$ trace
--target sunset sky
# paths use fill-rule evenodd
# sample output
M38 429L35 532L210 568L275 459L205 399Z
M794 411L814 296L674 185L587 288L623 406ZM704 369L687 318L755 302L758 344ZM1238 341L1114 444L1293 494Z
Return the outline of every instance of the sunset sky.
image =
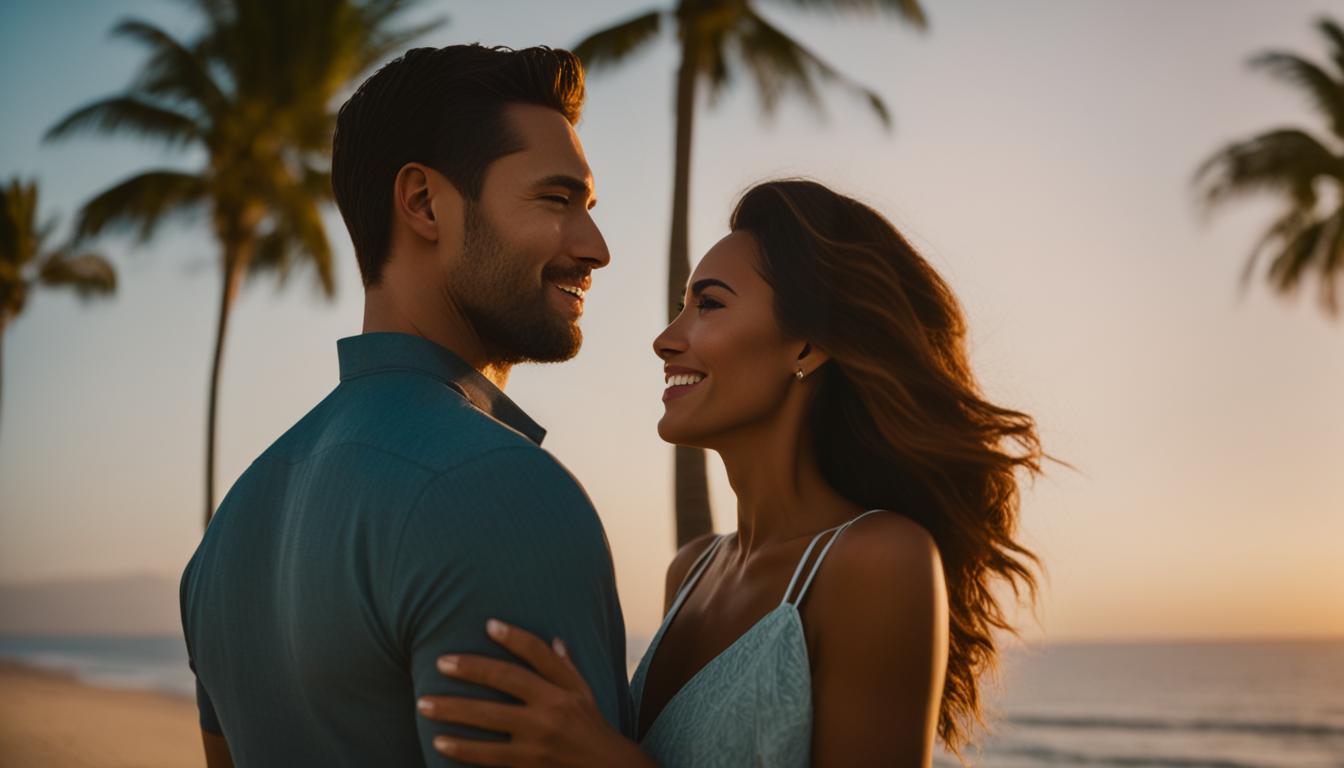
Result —
M1024 536L1049 567L1038 623L1025 614L1028 636L1055 639L1344 635L1344 320L1329 321L1308 293L1286 302L1257 282L1243 298L1237 288L1244 257L1275 209L1272 200L1252 200L1205 221L1189 184L1197 163L1227 141L1290 123L1325 132L1303 95L1245 67L1250 54L1277 47L1324 59L1324 42L1310 25L1335 3L1202 0L1114 2L924 0L932 28L922 35L886 18L800 14L787 3L757 0L761 10L843 71L880 91L896 120L886 133L858 100L836 91L820 119L795 102L764 122L749 89L733 90L697 122L692 191L692 258L721 238L735 197L755 180L785 175L810 176L873 203L912 238L958 293L969 315L974 365L991 400L1036 415L1047 450L1077 468L1054 467L1023 495ZM207 377L217 302L216 246L200 222L172 227L146 248L112 237L100 245L120 269L121 289L110 302L82 306L63 294L38 294L4 339L3 417L0 421L0 582L147 572L176 577L199 537ZM580 130L602 202L594 213L614 256L588 296L581 356L567 364L516 368L507 393L550 430L545 445L583 481L607 525L630 631L648 635L660 619L663 569L672 553L671 449L656 437L663 377L650 343L661 327L671 177L673 45L671 35L620 71L592 75ZM51 146L40 142L44 130L77 105L124 88L142 58L140 48L106 35L118 18L137 15L189 36L194 20L171 0L24 2L0 10L0 176L36 176L45 211L69 216L95 191L150 165L193 166L200 158L128 139L78 138ZM338 259L339 299L325 304L303 271L280 293L268 281L251 285L234 311L222 386L219 482L226 489L249 462L337 383L335 340L361 331L362 292L346 232L334 210L326 216ZM573 44L587 32L644 8L643 2L425 2L421 15L448 14L452 22L423 43ZM712 464L717 529L734 530L736 510L720 465Z

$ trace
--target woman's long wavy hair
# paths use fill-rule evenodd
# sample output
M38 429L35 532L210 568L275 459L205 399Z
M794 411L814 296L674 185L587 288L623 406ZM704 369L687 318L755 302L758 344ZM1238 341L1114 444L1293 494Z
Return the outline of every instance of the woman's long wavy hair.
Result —
M995 630L1013 630L993 589L1005 581L1020 599L1023 586L1034 602L1039 560L1016 539L1019 505L1017 469L1039 475L1044 456L1032 417L984 400L968 361L965 317L951 289L891 224L872 208L809 180L780 180L761 183L745 193L731 216L731 229L755 236L761 272L775 292L775 314L785 334L822 348L832 360L817 372L823 377L809 420L815 451L826 480L842 495L862 507L890 509L907 515L928 530L940 549L949 596L950 649L937 731L945 746L956 753L969 742L973 727L983 725L979 681L996 663Z

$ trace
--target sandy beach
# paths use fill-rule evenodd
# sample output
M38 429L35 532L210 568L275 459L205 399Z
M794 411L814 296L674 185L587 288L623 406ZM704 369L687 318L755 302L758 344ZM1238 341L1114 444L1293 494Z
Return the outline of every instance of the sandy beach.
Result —
M195 705L187 698L149 692L108 689L86 685L69 676L0 661L0 764L8 768L178 768L204 765Z

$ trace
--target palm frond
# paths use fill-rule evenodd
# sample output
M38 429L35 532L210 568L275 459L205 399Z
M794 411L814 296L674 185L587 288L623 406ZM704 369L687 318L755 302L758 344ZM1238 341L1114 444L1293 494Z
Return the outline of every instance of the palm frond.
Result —
M209 185L201 176L169 170L155 170L136 175L100 193L84 205L78 216L75 233L80 240L110 229L132 230L140 242L148 240L160 224L168 217L189 215L200 210L208 199Z
M112 31L112 35L132 39L147 46L152 53L135 78L131 91L167 100L174 103L189 104L201 112L201 116L217 119L228 110L228 99L211 74L204 58L158 27L137 19L123 19Z
M1280 52L1267 52L1252 58L1250 62L1251 66L1267 70L1271 74L1285 81L1302 87L1308 91L1318 109L1330 120L1332 129L1338 137L1344 138L1344 80L1336 80L1314 63L1296 55Z
M1321 178L1330 178L1344 184L1344 158L1335 155L1318 140L1302 130L1288 128L1270 131L1243 141L1233 143L1216 152L1196 170L1194 184L1202 187L1202 196L1206 207L1210 209L1234 197L1264 190L1287 193L1297 206L1310 210L1317 202L1316 181Z
M11 318L20 315L25 307L30 288L29 282L16 270L10 265L0 262L0 314Z
M59 252L44 260L38 275L38 280L44 285L52 287L66 287L74 290L81 300L110 295L115 292L117 284L115 269L104 256L94 253L84 253L76 255L69 255L65 252Z
M663 12L657 9L643 12L590 35L575 45L572 49L590 72L622 62L631 54L656 37L661 27Z
M36 225L38 202L37 184L14 177L6 184L0 187L0 267L13 272L12 279L17 280L23 268L40 251L43 234Z
M389 29L389 25L394 17L404 12L410 4L410 0L386 0L379 2L369 2L360 7L362 29L367 31L365 43L357 61L357 74L385 61L393 53L401 53L414 42L449 23L450 19L445 15L434 17L424 22L401 29Z
M835 14L880 12L895 14L915 28L922 31L928 28L928 20L918 0L774 0L774 2L807 11Z
M1323 242L1323 253L1320 266L1321 278L1321 303L1325 310L1334 318L1340 314L1339 283L1344 277L1344 206L1334 216L1334 224L1331 236Z
M822 106L817 86L817 80L838 85L861 97L874 112L885 129L891 126L891 118L883 100L876 92L847 77L755 12L749 10L742 16L742 25L736 37L738 51L756 81L762 110L766 115L772 114L782 96L791 91L796 93L815 109L821 110Z
M1240 276L1239 284L1243 295L1248 291L1255 276L1256 267L1262 256L1272 248L1276 241L1286 241L1291 239L1295 233L1309 225L1312 220L1312 213L1297 206L1289 206L1266 230L1253 247Z
M1271 282L1281 293L1290 294L1297 290L1305 274L1316 270L1325 280L1321 301L1332 314L1336 311L1331 274L1328 270L1330 263L1339 263L1340 230L1344 223L1344 209L1331 216L1314 220L1284 240L1283 246L1274 257L1268 268L1268 276Z
M60 140L81 132L117 133L124 132L161 140L169 146L179 146L204 138L201 129L193 119L174 110L154 105L132 96L117 96L96 101L79 108L48 129L43 140Z
M1341 77L1344 77L1344 31L1339 24L1327 17L1321 17L1317 23L1317 29L1327 38L1333 49L1330 55Z
M330 244L321 221L320 211L313 196L308 193L307 186L318 183L318 176L311 176L283 194L271 196L272 207L268 230L258 238L247 275L252 279L267 273L276 273L279 287L283 287L296 262L304 262L314 267L320 288L327 298L335 296L334 268Z
M732 86L735 79L735 70L730 62L725 42L726 32L720 32L709 37L700 53L701 57L700 65L701 71L708 79L709 88L708 93L711 104L715 103L721 94Z

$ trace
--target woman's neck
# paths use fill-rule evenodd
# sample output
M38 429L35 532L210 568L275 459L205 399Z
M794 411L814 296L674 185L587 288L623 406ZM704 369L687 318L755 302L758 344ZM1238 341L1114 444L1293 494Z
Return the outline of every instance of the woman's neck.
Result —
M810 434L785 418L746 430L716 448L724 463L730 483L737 497L738 555L743 561L761 547L806 536L844 522L858 513L857 506L840 495L824 479L812 448Z

